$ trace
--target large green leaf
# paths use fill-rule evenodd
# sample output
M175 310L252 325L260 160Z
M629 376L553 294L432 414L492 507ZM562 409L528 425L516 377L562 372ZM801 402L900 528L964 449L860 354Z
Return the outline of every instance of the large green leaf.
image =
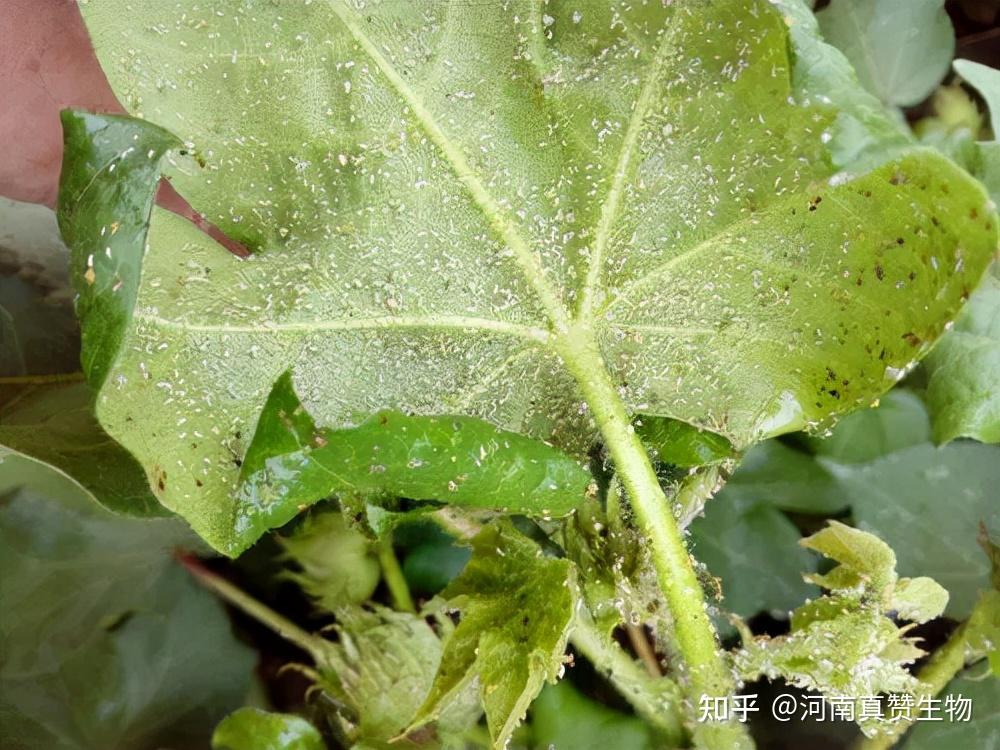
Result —
M926 362L928 373L927 400L933 414L935 438L937 442L946 442L959 437L970 437L983 442L1000 443L1000 280L988 274L986 283L973 295L959 317L954 328L943 337Z
M798 100L805 104L831 105L836 111L836 119L831 127L828 147L835 165L845 169L856 170L878 164L912 145L913 137L908 127L890 112L876 96L861 86L852 65L840 50L823 40L816 17L803 0L772 0L785 16L793 48L794 63L792 80Z
M906 734L900 750L939 750L943 748L1000 748L1000 678L982 678L981 667L972 667L962 672L951 681L940 696L940 715L946 719L939 722L920 721ZM946 720L949 716L961 717L963 708L961 702L964 698L972 702L971 718L967 720ZM949 709L957 713L946 713Z
M831 4L816 14L825 38L843 51L854 66L862 83L885 103L900 106L915 105L928 96L947 73L954 52L955 42L951 21L944 9L944 0L832 0Z
M326 746L318 730L300 717L294 715L273 713L247 707L239 709L225 718L214 731L212 738L212 750L325 750Z
M553 686L546 686L531 706L531 729L534 747L552 750L647 750L657 747L649 727L636 717L626 715L584 697L568 681L564 680Z
M989 585L989 562L976 545L980 522L996 522L995 488L1000 480L995 448L962 440L937 448L930 441L926 408L908 392L893 393L877 408L847 416L834 429L828 443L813 444L818 454L813 455L772 440L754 449L715 502L723 503L735 514L762 502L793 512L828 515L850 510L859 527L877 534L895 550L900 573L909 576L931 576L950 592L947 614L958 619L966 618L981 590ZM729 589L740 585L743 579L722 577ZM745 556L764 555L765 550L744 549ZM759 539L758 545L768 546L768 539ZM788 586L795 579L783 579ZM776 564L771 570L784 569Z
M461 614L461 622L445 643L445 649L430 692L416 717L417 724L438 716L476 679L495 748L503 748L545 682L554 682L561 673L566 645L578 600L575 570L569 561L543 557L537 545L518 533L508 521L490 523L472 540L473 554L464 571L442 593Z
M0 512L0 590L5 611L0 620L0 718L6 747L87 750L100 747L151 750L166 747L206 748L214 723L241 703L249 689L254 654L231 635L229 621L218 601L194 583L174 559L174 547L198 541L177 519L138 520L116 517L94 503L70 479L23 457L9 454L0 458L0 493L5 497Z
M11 385L0 384L0 397L4 402L0 409L0 452L6 448L54 467L68 475L90 494L95 501L118 513L143 517L171 515L152 494L144 471L131 454L107 435L97 422L93 410L93 395L86 383L70 380L63 382Z
M347 2L241 6L185 1L167 6L106 0L81 5L103 68L128 109L179 134L200 158L168 167L173 183L208 219L261 253L244 262L229 256L184 220L154 210L138 301L99 401L100 420L149 470L168 465L172 478L160 496L214 545L234 554L253 541L259 528L233 526L236 466L276 378L291 367L302 401L320 424L342 427L383 408L425 414L463 413L576 450L586 448L588 420L571 379L591 377L581 360L600 354L633 411L669 417L720 433L740 449L761 437L803 427L871 400L926 351L981 276L995 242L994 217L979 186L942 157L922 150L850 181L826 160L825 134L834 112L795 105L789 67L787 30L778 11L762 0L661 4L501 4L372 2L360 12ZM70 240L80 265L97 236ZM96 190L113 202L113 178Z

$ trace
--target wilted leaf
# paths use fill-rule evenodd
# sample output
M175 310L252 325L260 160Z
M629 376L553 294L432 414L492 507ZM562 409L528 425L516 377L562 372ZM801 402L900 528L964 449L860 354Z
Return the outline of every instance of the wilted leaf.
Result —
M911 616L921 622L940 615L947 601L947 593L930 579L897 579L892 550L874 536L831 520L827 527L801 541L803 546L816 550L840 564L830 574L810 578L832 591L792 612L790 633L774 638L763 636L747 640L733 658L742 679L781 678L801 688L819 691L829 698L859 699L883 693L916 693L920 682L905 668L924 654L913 638L905 637L910 626L898 627L889 616L894 612L901 617ZM858 721L866 732L876 729L877 721Z
M577 602L575 573L569 561L544 557L536 544L518 533L507 521L497 521L487 526L472 540L473 554L465 570L441 594L461 612L461 622L447 640L432 690L414 720L418 724L438 716L472 680L477 680L494 746L502 749L545 682L554 682L561 673L566 645Z
M608 366L633 412L669 417L717 432L741 449L763 436L796 429L870 401L928 349L987 264L997 228L978 186L939 155L919 151L849 182L826 162L825 132L833 113L793 105L786 29L779 14L763 0L586 7L556 3L540 18L532 5L448 3L418 11L396 3L371 3L362 14L343 2L237 8L221 15L194 1L164 7L108 0L81 5L104 70L127 107L187 138L204 163L169 167L174 186L223 230L262 253L245 262L227 255L183 220L155 211L136 312L127 328L99 407L101 422L149 468L163 461L176 476L161 496L215 546L233 554L250 544L261 529L234 525L235 463L278 375L291 367L305 405L320 424L338 427L385 408L422 414L462 413L581 452L588 445L588 419L572 380L591 378L597 358ZM79 269L100 240L97 224L92 235L71 240ZM177 407L189 421L174 425Z
M7 454L0 464L4 482L26 482L27 488L8 494L0 511L0 586L5 613L0 619L0 714L4 738L12 747L56 750L206 748L212 727L248 693L254 656L232 636L228 619L216 599L193 583L173 559L173 546L197 541L177 520L130 520L112 515L95 504L70 480L22 457Z
M949 596L947 591L939 584L929 577L918 577L916 578L900 578L896 584L889 604L889 608L896 611L901 619L918 623L922 623L941 615L947 604Z
M831 519L826 527L812 535L801 540L799 545L820 553L832 560L838 562L868 586L876 596L881 596L883 591L894 584L896 580L896 558L891 548L878 537Z
M944 7L944 0L832 0L830 5L817 13L821 30L828 41L843 51L854 67L862 84L888 105L909 106L917 104L929 95L947 72L955 49L954 31Z
M325 750L326 746L318 730L303 718L293 715L268 712L248 706L237 710L225 718L215 730L212 739L213 750Z

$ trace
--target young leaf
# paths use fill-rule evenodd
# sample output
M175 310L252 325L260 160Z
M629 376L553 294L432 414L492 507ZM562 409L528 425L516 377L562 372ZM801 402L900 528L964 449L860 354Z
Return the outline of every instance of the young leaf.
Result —
M543 557L537 545L517 532L509 522L499 520L487 526L472 540L473 554L465 570L441 594L461 612L461 622L448 639L433 686L413 723L418 725L438 716L473 679L477 679L494 748L503 748L546 681L555 682L562 670L566 645L578 599L575 571L569 561Z
M592 478L576 459L539 441L498 429L483 420L461 416L439 417L412 416L390 411L378 412L353 428L329 429L318 427L295 395L290 372L278 378L262 411L253 438L243 460L240 474L241 484L236 509L237 527L253 539L272 527L283 524L310 503L336 493L384 494L541 515L568 513L583 500Z
M858 578L877 596L881 597L886 588L893 586L896 580L896 558L891 547L874 535L851 527L832 519L825 528L800 541L800 545L818 552L839 563Z
M947 602L947 592L930 579L897 579L892 550L875 536L832 521L829 526L802 541L803 546L816 550L841 564L826 576L810 576L832 592L797 609L791 616L791 630L787 635L774 638L764 636L745 643L735 656L736 667L743 679L754 679L762 675L772 679L780 677L799 687L820 691L829 698L845 698L857 701L866 696L897 692L916 693L920 682L904 668L924 654L913 638L904 637L910 627L899 627L888 617L895 609L898 617L910 616L920 622L939 616ZM859 721L864 731L871 734L877 726L875 721Z
M832 0L831 4L816 14L823 34L828 41L843 51L854 66L861 83L887 105L908 106L917 104L929 95L947 72L955 49L954 29L944 7L944 0Z
M212 750L325 750L326 746L318 730L303 718L293 715L267 712L256 708L246 707L237 710L225 718L214 731L212 738Z
M3 480L16 480L24 489L0 488L5 500L0 508L0 593L5 611L0 620L0 707L4 739L16 747L67 750L126 747L132 750L154 750L165 747L202 748L218 719L241 704L249 689L255 655L232 636L229 621L218 601L191 581L174 560L174 547L198 541L177 519L136 520L115 516L94 503L69 478L22 457L6 455L0 464Z
M237 525L229 494L238 474L234 464L279 374L291 367L307 407L322 424L339 426L386 408L422 414L461 413L582 452L592 437L576 386L610 371L630 410L679 420L723 434L739 450L763 436L793 430L870 401L927 350L980 277L995 244L995 221L977 184L937 154L920 150L846 183L825 160L828 113L793 104L786 25L764 0L578 8L562 3L539 16L536 5L453 3L419 11L392 3L370 5L362 15L345 2L256 7L219 15L191 0L166 7L109 0L81 5L103 67L128 108L190 139L206 167L169 167L173 183L211 221L261 253L245 262L226 255L188 223L155 211L137 308L113 367L120 386L106 387L99 405L101 423L151 470L161 461L173 472L160 499L186 517L213 545L232 554L251 544L261 528ZM177 428L174 408L183 407L188 422Z

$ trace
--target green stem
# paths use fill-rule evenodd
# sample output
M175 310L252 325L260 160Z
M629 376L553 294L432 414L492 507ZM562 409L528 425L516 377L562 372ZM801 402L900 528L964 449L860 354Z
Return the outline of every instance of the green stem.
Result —
M180 561L188 571L198 582L230 604L269 628L279 636L303 649L311 655L315 661L321 662L330 645L327 641L306 631L291 621L252 597L222 577L205 568L196 558L189 556L180 556Z
M384 579L388 588L395 610L416 614L417 610L412 597L407 583L393 548L391 531L379 544L378 556Z
M651 677L643 666L626 653L618 644L603 636L594 624L589 614L584 610L577 617L570 640L575 650L588 659L601 674L605 676L629 703L640 717L659 729L670 747L682 745L686 735L680 708L683 698L680 687L668 677Z
M705 597L669 502L660 485L647 452L634 430L625 405L605 366L592 330L578 323L566 331L557 342L562 359L578 383L615 464L617 472L629 496L640 529L649 542L652 561L674 623L674 633L683 663L690 703L697 708L703 696L728 699L735 691L732 674L718 645L715 631L707 612ZM700 747L722 750L737 750L754 747L746 727L735 722L697 724L693 737Z

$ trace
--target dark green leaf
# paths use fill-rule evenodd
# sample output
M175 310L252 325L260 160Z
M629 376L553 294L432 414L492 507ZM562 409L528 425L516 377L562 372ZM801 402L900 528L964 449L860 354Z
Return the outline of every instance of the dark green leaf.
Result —
M656 746L650 728L640 719L610 709L583 696L564 679L553 686L546 686L531 706L531 727L534 747L550 750L641 750L653 750Z
M144 470L129 453L105 433L96 420L93 410L93 396L86 383L69 381L46 384L0 385L0 449L5 447L31 458L50 465L69 476L88 492L93 500L120 514L141 517L167 516L172 514L153 496Z
M212 750L325 750L326 746L318 730L305 720L295 715L266 712L259 709L246 707L239 709L225 718L216 729L212 737Z
M70 276L78 295L76 305L82 328L82 368L93 389L100 390L115 362L132 318L140 282L147 231L160 172L160 159L169 150L182 146L180 140L156 125L132 118L67 110L62 113L64 148L59 197L58 220L63 239L71 249Z
M941 750L947 748L991 749L1000 747L1000 678L982 679L981 668L973 667L964 671L951 681L940 696L942 711L949 700L956 701L960 697L972 700L972 718L968 721L918 722L906 735L900 750Z
M60 238L55 213L45 206L15 201L0 197L0 340L0 379L11 376L46 375L71 372L78 369L80 330L73 311L72 296L68 275L70 254Z
M903 450L864 465L843 466L836 469L844 495L851 503L854 519L861 528L875 532L892 547L896 554L899 572L905 576L931 576L950 592L947 614L959 619L968 615L981 589L989 584L989 563L976 544L979 522L997 517L996 489L1000 484L1000 468L994 447L960 442L939 448L925 444Z
M249 689L254 658L251 651L233 638L228 620L218 601L191 581L173 557L174 547L195 541L178 520L142 520L119 518L98 507L67 478L22 457L7 455L0 465L4 484L21 484L26 488L8 495L0 510L0 586L5 614L0 619L0 717L4 738L14 748L57 750L93 750L98 747L155 750L166 747L206 748L213 725L242 702Z
M1000 482L1000 467L995 458L995 448L962 441L938 448L926 441L906 446L911 435L899 433L908 424L916 435L923 429L918 406L910 396L899 395L883 401L890 407L852 415L835 428L829 443L818 448L821 455L814 457L772 440L753 450L714 503L736 497L731 511L763 501L785 510L822 514L835 513L850 508L859 527L877 534L895 551L901 576L930 576L950 592L947 614L960 620L969 614L980 589L988 585L989 564L975 544L980 522L996 518L995 488ZM861 462L857 460L878 450L880 445L889 453ZM853 441L838 436L841 426L859 438ZM892 439L884 441L878 436L893 434ZM861 436L860 427L866 426L866 436Z
M715 433L700 429L681 421L664 418L644 417L637 421L636 432L651 450L655 459L660 462L686 468L707 465L733 457L735 453L731 443L724 437Z
M955 48L954 32L942 0L831 0L830 5L817 13L821 30L828 41L843 51L854 67L862 84L888 105L909 106L917 104L928 96L947 73Z
M802 572L814 570L815 564L810 555L798 545L801 535L792 523L775 507L762 503L743 508L724 492L707 504L704 517L696 519L690 526L693 551L713 575L721 579L724 609L744 617L750 617L764 610L784 616L805 599L816 594L816 589L803 581Z
M581 503L592 480L589 472L575 459L550 446L515 433L499 430L483 420L461 416L427 417L384 411L367 418L359 426L336 429L318 428L294 392L289 372L275 382L242 465L237 524L245 538L255 538L271 527L283 524L310 503L336 493L382 494L539 515L564 515Z
M472 540L473 554L463 573L449 585L442 595L461 612L461 622L448 639L433 686L415 720L418 724L438 716L473 679L477 679L494 747L503 748L546 681L555 682L563 667L565 649L578 598L574 569L569 561L543 557L538 545L518 533L508 521L497 521L487 526Z

